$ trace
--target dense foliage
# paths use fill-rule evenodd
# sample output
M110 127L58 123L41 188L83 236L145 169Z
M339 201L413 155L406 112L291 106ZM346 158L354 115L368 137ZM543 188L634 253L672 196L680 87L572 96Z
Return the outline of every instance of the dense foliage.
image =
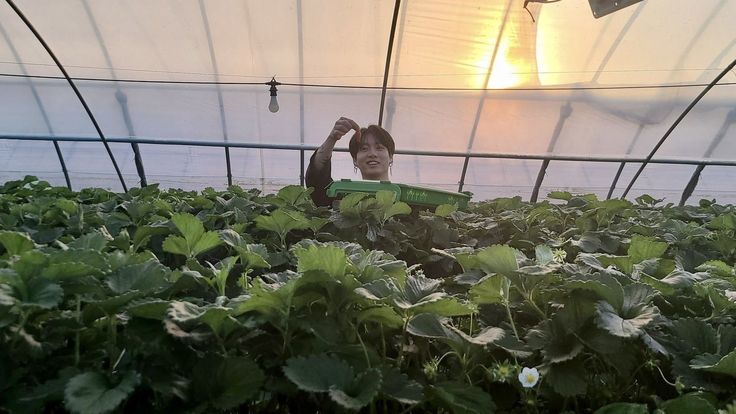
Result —
M736 277L734 271L736 208L703 201L698 207L657 206L657 201L645 195L634 202L552 193L555 203L526 204L517 198L475 203L466 212L444 205L433 211L415 211L386 193L349 195L334 210L314 207L306 190L292 185L271 196L233 186L226 191L160 191L155 185L118 194L96 188L74 192L28 177L0 188L0 411L97 413L112 412L338 412L342 411L487 413L496 412L706 413L735 412L736 384Z

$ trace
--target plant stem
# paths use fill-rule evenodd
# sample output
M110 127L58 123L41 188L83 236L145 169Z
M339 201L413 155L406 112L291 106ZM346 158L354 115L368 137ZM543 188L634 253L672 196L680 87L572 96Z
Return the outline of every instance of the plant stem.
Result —
M409 320L408 315L404 314L404 323L402 331L402 340L400 346L398 358L398 363L399 367L400 367L403 361L404 351L404 349L407 344L407 333Z
M81 335L80 333L80 329L77 329L75 335L75 345L74 364L76 368L79 364L80 360L80 339ZM76 296L76 319L79 324L81 321L81 299L78 293Z
M511 326L515 336L519 341L521 339L520 338L516 327L512 316L509 304L509 303L508 299L504 300L504 303Z

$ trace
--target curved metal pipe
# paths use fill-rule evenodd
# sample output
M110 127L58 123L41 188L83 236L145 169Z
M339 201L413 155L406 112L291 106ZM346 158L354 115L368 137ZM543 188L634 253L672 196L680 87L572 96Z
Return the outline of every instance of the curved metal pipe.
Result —
M91 25L110 70L111 76L115 83L116 92L115 97L121 108L123 119L130 136L136 136L134 129L132 120L127 102L127 95L121 89L116 79L117 78L110 55L98 26L96 20L87 0L83 0L82 5L90 21ZM145 175L145 171L139 147L135 142L130 144L134 154L134 161L140 181L141 187L147 186L147 180Z
M31 31L47 52L60 70L78 98L85 110L104 145L120 181L124 192L127 192L127 187L117 163L109 145L100 127L85 100L59 60L39 33L28 19L14 3L13 0L5 0L8 4L16 13Z
M219 72L216 57L214 51L214 47L206 9L203 1L199 0L199 6L208 43L208 47L212 66L214 72L215 82L219 81ZM228 142L227 124L224 109L224 104L221 87L219 83L216 84L216 89L218 100L222 132L224 141ZM232 186L232 180L231 161L229 147L225 147L226 170L228 186Z
M629 183L621 197L623 200L628 194L633 185L639 177L646 166L652 159L656 152L662 145L684 118L701 99L730 71L736 66L736 59L734 59L719 75L715 77L705 89L695 98L675 121L651 151L634 176Z
M41 114L47 129L50 135L54 136L54 131L47 113L31 77L27 78L32 94ZM25 76L28 74L22 62L19 54L13 43L1 23L0 24L0 33L3 37L16 60L20 65L21 70ZM69 175L58 141L53 140L53 144L59 160L68 190L72 190L72 188Z
M501 41L503 37L510 13L513 0L509 0L507 4L499 32L494 45L487 72L486 73L483 86L487 87L494 67ZM485 101L488 91L484 89L480 97L467 147L468 155L472 148L484 106ZM458 186L458 192L462 192L470 158L469 155L465 157Z
M382 126L385 101L387 86L394 40L400 7L401 0L395 0L395 4L393 13L391 29L388 46L385 68L382 89L380 104L378 125Z

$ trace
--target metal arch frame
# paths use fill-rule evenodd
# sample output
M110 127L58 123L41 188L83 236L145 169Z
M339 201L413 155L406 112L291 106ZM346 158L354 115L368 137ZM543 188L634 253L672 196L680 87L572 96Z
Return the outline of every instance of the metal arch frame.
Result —
M498 36L495 43L483 85L487 88L497 56L501 41L503 37L510 13L513 0L509 0L506 6L506 8ZM473 145L481 115L484 107L485 99L488 93L487 89L484 89L480 97L467 147L467 153L469 154ZM458 186L458 192L462 192L470 158L469 155L465 157Z
M718 5L714 8L704 21L694 36L690 40L680 55L677 62L673 67L676 69L682 66L685 58L695 46L695 45L705 31L705 29L716 15L720 8L721 8L726 4L726 0L721 0ZM610 199L612 196L618 183L618 181L627 163L622 163L619 167L609 189L606 199ZM642 132L646 125L642 122L639 127L627 150L627 156L632 151ZM711 65L715 64L720 60L717 56ZM733 45L736 40L735 40L730 44ZM687 185L686 188L682 191L687 191Z
M710 158L710 156L721 142L730 128L736 121L736 108L732 108L727 114L721 126L706 150L703 156L705 158ZM701 174L706 165L700 164L693 173L691 177L683 191L679 204L681 207L692 194L698 183Z
M393 45L396 29L399 12L401 5L401 0L395 0L390 34L389 38L385 68L384 73L380 103L378 126L382 126L384 109L388 78L390 69L391 58L393 49Z
M32 94L41 114L49 134L53 136L54 132L50 120L36 88L33 82L32 78L28 78L28 84L30 87ZM1 22L0 23L0 34L2 35L15 58L17 62L19 62L21 70L25 76L28 74L22 62L19 54L12 41L5 30ZM72 190L69 174L58 142L59 141L53 140L54 147L57 154L68 189Z
M641 165L627 186L620 199L624 199L649 162L651 162L653 157L657 151L685 117L686 117L693 108L724 76L736 66L736 57L722 72L713 79L710 83L688 106L675 121L654 147Z
M291 150L316 150L318 145L301 145L236 142L229 143L198 140L180 140L122 137L109 137L108 141L114 143L135 143L149 145L163 145L213 147L222 147L260 149ZM644 162L646 158L614 157L598 157L571 155L530 154L508 153L471 153L472 158L508 159L529 160L577 161L594 162L624 162L639 163ZM36 141L48 141L57 140L61 142L96 142L96 138L73 136L57 136L53 137L26 135L0 134L0 139L7 140ZM671 159L651 159L650 163L659 164L692 165L736 166L736 160L714 160L669 158ZM468 156L466 152L432 151L414 150L403 150L397 149L395 154L406 155L431 156L461 158ZM334 148L335 152L350 152L347 148Z
M82 5L89 18L91 25L107 63L116 88L115 97L121 108L123 119L127 129L129 136L136 136L127 102L127 95L122 91L116 78L115 72L110 55L98 26L96 20L87 0L82 0ZM142 159L138 145L134 143L130 143L134 154L134 160L137 172L139 176L141 187L148 186Z
M207 39L210 58L216 83L216 89L218 100L221 125L224 142L228 142L227 124L224 109L224 104L221 87L219 83L219 72L216 59L212 37L205 6L203 0L199 0L200 11ZM230 154L229 147L225 147L226 169L228 186L232 185L231 159Z
M128 190L119 167L105 136L85 100L64 67L40 34L28 19L14 3L13 0L5 0L8 4L16 13L19 17L39 41L50 56L64 76L78 98L90 119L104 146L110 158L124 191L127 192Z
M617 37L601 61L595 74L592 80L593 82L597 81L603 69L608 63L635 21L638 17L645 4L641 2L635 11L629 18L626 24L619 33ZM556 145L565 123L572 113L572 108L569 100L560 108L560 112L558 120L549 143L547 152L551 153ZM546 174L550 161L544 160L538 172L537 178L530 198L530 202L537 202L538 194Z
M303 21L302 0L297 0L297 6L296 10L297 16L297 38L299 53L298 52L300 84L304 82L304 65L303 42ZM304 87L300 85L299 90L300 130L300 144L303 145L305 141L304 130ZM305 186L305 150L300 150L300 186Z

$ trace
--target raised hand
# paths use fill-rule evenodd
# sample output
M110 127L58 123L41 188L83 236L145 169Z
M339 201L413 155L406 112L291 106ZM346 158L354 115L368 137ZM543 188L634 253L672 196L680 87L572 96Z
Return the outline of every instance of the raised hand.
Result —
M346 134L351 130L356 130L358 142L361 137L360 127L356 122L351 119L344 117L340 117L336 122L333 128L328 137L335 142L342 138Z

